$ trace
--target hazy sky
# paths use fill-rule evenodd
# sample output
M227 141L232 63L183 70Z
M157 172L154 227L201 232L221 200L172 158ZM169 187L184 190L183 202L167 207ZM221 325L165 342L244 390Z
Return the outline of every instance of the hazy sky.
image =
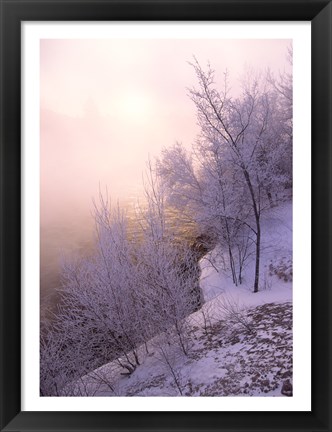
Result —
M99 183L103 189L107 186L112 198L130 198L140 191L142 174L148 156L158 155L161 149L179 141L189 148L198 133L194 107L187 95L187 88L196 85L194 70L188 63L196 56L203 67L209 61L221 79L225 70L229 72L232 88L236 91L238 81L246 67L264 71L268 67L277 73L289 67L286 60L287 48L292 42L288 40L225 40L127 39L104 40L41 40L41 64L41 194L42 224L59 221L63 216L83 217L89 214L92 200L98 193Z

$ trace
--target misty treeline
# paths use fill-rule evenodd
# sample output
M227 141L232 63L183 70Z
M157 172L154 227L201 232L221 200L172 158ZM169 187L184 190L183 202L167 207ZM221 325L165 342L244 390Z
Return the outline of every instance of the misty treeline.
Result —
M145 186L146 203L138 212L136 234L130 234L128 219L120 208L111 208L107 194L101 194L94 208L96 228L96 242L94 250L89 256L63 260L61 300L53 319L44 323L41 330L40 395L70 395L69 384L106 363L114 360L125 374L131 374L148 353L148 341L158 333L168 334L172 343L177 343L186 356L190 342L190 334L185 318L200 307L202 301L199 285L198 252L185 241L180 241L167 217L167 208L175 208L182 217L193 222L201 239L208 239L209 244L217 244L228 258L228 264L235 286L243 282L243 271L250 256L254 257L255 269L252 285L253 292L258 292L260 284L261 218L264 211L278 204L286 191L291 192L292 184L292 76L285 73L277 77L269 73L258 75L249 72L242 81L241 94L233 97L226 72L220 85L216 85L216 72L209 66L204 70L195 59L192 65L198 80L197 87L189 89L189 95L196 108L200 133L190 152L178 143L164 150L158 159L148 164Z

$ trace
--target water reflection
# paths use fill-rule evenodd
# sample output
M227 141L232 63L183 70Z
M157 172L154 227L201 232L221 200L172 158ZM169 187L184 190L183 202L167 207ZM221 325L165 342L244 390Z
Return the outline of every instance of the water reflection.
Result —
M79 223L71 223L67 220L58 221L41 227L40 238L40 296L41 316L43 317L47 308L53 309L57 303L58 299L57 289L60 287L60 273L61 261L63 257L77 254L82 255L87 253L92 249L94 234L92 218Z

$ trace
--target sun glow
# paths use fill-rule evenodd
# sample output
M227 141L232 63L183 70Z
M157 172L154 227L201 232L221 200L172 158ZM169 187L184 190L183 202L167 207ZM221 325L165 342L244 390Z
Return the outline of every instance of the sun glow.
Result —
M133 91L128 91L120 98L118 108L118 114L124 117L129 118L134 121L140 122L147 121L152 112L152 102L150 97L146 94L137 90Z

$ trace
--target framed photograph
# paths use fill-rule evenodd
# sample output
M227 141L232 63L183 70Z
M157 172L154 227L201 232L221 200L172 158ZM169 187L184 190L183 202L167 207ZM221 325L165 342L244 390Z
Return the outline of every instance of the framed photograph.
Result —
M1 430L84 430L88 431L137 430L331 430L330 402L331 390L330 202L331 90L331 3L327 1L268 1L263 4L252 1L154 1L1 1L1 308Z

